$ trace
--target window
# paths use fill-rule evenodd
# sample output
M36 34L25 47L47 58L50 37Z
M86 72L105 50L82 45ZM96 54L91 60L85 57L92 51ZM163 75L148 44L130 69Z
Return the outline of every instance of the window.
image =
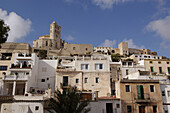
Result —
M169 64L169 62L166 63Z
M165 91L162 91L162 96L165 96Z
M168 110L165 110L165 113L168 113Z
M68 76L63 76L63 86L68 86Z
M155 92L154 89L155 91L154 86L154 85L150 85L150 92Z
M99 83L99 77L96 77L96 83Z
M131 113L132 111L132 109L130 105L128 105L127 108L127 113Z
M157 106L155 104L153 107L153 113L157 113Z
M159 67L159 73L162 73L162 67Z
M46 79L49 80L49 78Z
M170 67L168 67L168 72L170 75Z
M128 75L128 69L126 69L126 75Z
M7 69L8 66L0 66L0 71L8 70Z
M160 60L158 63L159 64L161 64Z
M120 108L120 104L116 104L116 108Z
M132 62L128 62L128 66L132 66Z
M170 96L170 91L167 91L168 95L169 98Z
M150 71L153 72L154 72L153 67L150 67Z
M88 78L83 79L85 80L84 83L87 83L88 82Z
M39 110L39 106L35 106L35 111Z
M95 70L99 70L103 69L103 64L95 64Z
M90 65L86 64L81 64L81 70L88 70L88 66Z
M122 66L123 64L125 67L126 63L127 62L122 62Z
M150 63L153 63L151 60Z
M76 83L79 83L79 79L76 79Z
M76 50L76 47L73 47L73 50Z
M126 92L130 92L130 85L126 85L125 88L126 88Z
M86 48L86 52L88 49L89 48Z
M41 82L45 82L45 79L41 79Z

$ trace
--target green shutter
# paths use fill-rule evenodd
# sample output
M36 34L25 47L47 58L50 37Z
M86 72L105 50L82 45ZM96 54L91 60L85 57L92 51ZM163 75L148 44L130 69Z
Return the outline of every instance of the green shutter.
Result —
M168 73L170 73L170 67L168 67Z
M141 99L141 94L140 85L137 85L137 93L138 99Z
M144 92L143 85L137 85L137 93L138 99L144 99Z

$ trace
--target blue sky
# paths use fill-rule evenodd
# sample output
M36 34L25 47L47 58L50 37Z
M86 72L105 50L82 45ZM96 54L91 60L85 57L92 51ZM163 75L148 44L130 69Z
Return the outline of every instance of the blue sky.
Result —
M147 48L158 52L159 55L170 57L170 0L40 0L27 0L29 1L21 0L0 0L0 18L4 19L6 23L11 26L10 36L8 41L20 42L24 42L28 43L32 45L32 41L36 39L42 35L49 34L50 24L55 20L62 28L62 39L70 43L76 43L93 44L93 46L110 46L115 48L122 41L128 41L130 47L135 48Z

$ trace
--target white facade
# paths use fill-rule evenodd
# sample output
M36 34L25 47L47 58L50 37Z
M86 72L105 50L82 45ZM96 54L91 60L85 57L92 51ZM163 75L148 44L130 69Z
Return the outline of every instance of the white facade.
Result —
M122 61L121 63L122 77L126 77L125 76L130 74L131 73L136 72L140 70L140 71L144 71L145 69L144 70L144 66L139 65L133 63L135 62L129 61Z
M164 84L160 84L160 86L162 94L162 99L163 103L162 101L163 105L164 113L170 113L170 84L168 83Z
M135 60L138 61L140 61L146 59L162 59L162 56L153 55L143 54L134 54L129 57Z
M31 95L31 97L15 96L15 98L16 102L10 103L3 103L1 106L1 113L42 113L44 112L43 103L44 105L43 98L42 96L36 96L32 97Z
M56 66L57 67L58 60L41 60L39 61L38 74L38 78L37 87L42 90L48 90L46 89L51 88L53 93L55 89L56 70Z
M121 103L120 99L100 99L102 100L98 100L90 102L89 106L87 106L91 108L89 109L91 109L89 113L107 113L107 110L110 109L114 112L112 113L121 113ZM111 108L108 107L110 104Z

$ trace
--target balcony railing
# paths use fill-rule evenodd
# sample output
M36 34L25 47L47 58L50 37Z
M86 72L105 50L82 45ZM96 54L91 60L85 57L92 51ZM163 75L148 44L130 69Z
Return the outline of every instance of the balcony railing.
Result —
M21 75L3 75L3 80L28 80L28 75L24 75L20 74Z
M134 99L136 103L146 103L151 102L151 99L149 94L145 93L145 94L139 96L137 95Z
M12 63L10 68L13 69L31 69L31 65L30 64L28 65L24 65L16 64L18 65L13 64Z

